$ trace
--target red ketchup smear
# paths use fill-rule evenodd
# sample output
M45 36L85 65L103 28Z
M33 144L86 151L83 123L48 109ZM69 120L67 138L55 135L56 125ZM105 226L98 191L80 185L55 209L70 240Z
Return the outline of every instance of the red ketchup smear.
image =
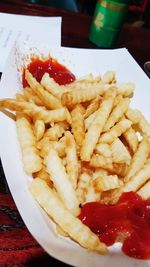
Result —
M150 200L143 200L138 194L133 192L123 193L116 205L104 205L100 203L96 202L90 202L83 205L79 217L82 222L88 226L93 232L99 236L100 240L108 246L112 245L116 242L120 241L123 243L122 247L122 251L129 256L134 258L143 259L150 259Z
M56 60L52 58L49 58L45 60L42 60L38 58L33 58L31 62L27 67L27 68L37 80L39 82L40 82L45 72L49 73L50 77L52 77L58 84L63 85L73 82L75 80L75 76L64 66L62 65ZM25 70L23 71L22 82L24 88L29 85L28 84L25 78Z

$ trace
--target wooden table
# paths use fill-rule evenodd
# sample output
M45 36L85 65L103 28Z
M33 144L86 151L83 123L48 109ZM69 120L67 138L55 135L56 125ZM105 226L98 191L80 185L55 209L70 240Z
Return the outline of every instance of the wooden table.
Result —
M9 225L11 230L8 234L8 243L18 242L12 233L12 228L19 227L19 231L21 229L23 236L28 236L28 241L31 245L14 248L1 247L2 243L2 239L0 239L0 266L9 267L7 266L15 267L19 266L21 267L30 266L43 267L52 266L56 264L59 266L67 266L67 265L56 260L47 255L37 243L32 238L28 232L21 219L16 209L9 193L3 171L1 164L0 165L0 216L7 216L14 221L13 227ZM79 13L75 13L64 10L54 8L45 6L41 6L36 4L32 4L24 0L0 0L0 12L19 14L47 16L62 16L62 46L74 47L83 48L98 48L88 40L89 29L91 21L91 17ZM150 59L150 30L137 28L130 26L132 25L125 24L121 32L120 37L118 41L117 48L126 47L143 69L143 64ZM0 238L7 228L6 225L0 225ZM24 260L17 254L23 251L24 251L23 257ZM4 258L4 261L1 260Z

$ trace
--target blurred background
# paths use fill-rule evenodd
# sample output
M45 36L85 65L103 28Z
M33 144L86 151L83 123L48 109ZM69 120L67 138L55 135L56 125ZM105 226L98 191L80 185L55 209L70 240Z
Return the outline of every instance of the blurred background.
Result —
M26 1L34 3L38 3L44 5L52 6L54 7L66 9L74 12L78 12L82 13L87 14L90 16L92 16L94 12L97 0L24 0ZM128 13L126 19L127 22L132 24L137 27L139 27L150 28L150 0L130 0L130 3Z

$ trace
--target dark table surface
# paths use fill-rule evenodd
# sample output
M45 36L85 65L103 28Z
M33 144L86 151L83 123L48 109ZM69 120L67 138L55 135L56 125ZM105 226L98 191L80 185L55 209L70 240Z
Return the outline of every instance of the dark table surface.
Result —
M34 266L38 267L55 266L56 263L59 266L67 266L67 265L56 260L47 255L31 236L21 219L9 192L2 167L0 162L0 267L17 267ZM88 40L89 29L91 21L91 17L80 13L71 12L66 10L58 9L51 7L32 4L24 0L0 0L0 12L19 14L42 16L62 16L62 33L61 44L62 46L83 48L98 48ZM121 31L119 39L116 48L126 47L142 68L144 63L150 59L150 30L141 28L137 28L125 23ZM20 235L28 245L24 246L21 245L20 241L18 242L16 235L16 230L19 226ZM8 242L3 247L4 240ZM9 220L11 220L11 228L10 224ZM13 247L9 246L11 245L13 242ZM17 248L14 244L17 243Z

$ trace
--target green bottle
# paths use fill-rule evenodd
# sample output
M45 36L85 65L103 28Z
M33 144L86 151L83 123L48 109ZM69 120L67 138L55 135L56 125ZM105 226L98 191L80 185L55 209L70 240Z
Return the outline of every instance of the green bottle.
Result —
M107 48L111 48L115 46L116 42L127 13L129 0L99 0L96 5L95 12L92 21L89 36L89 40L95 44L100 47Z

